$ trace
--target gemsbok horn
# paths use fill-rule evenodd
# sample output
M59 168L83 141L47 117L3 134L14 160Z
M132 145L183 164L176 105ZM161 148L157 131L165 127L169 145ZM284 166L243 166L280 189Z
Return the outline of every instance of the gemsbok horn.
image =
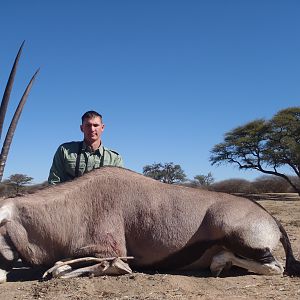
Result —
M38 69L33 76L28 84L15 112L12 119L2 146L0 157L0 183L2 180L5 166L10 147L14 134L17 124L28 96L36 76L40 69ZM1 139L3 126L11 92L13 85L16 72L19 60L23 47L25 41L23 41L22 45L21 45L14 62L3 96L0 108L0 141Z

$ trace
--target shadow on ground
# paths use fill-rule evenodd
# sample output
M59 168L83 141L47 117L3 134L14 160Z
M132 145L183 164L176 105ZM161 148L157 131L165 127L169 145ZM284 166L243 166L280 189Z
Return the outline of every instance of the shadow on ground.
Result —
M35 267L34 268L23 265L21 261L18 261L14 267L7 276L7 282L19 282L34 281L36 280L41 281L45 281L50 278L43 280L42 277L47 268ZM147 270L138 270L134 273L138 273L140 272L148 275L165 274L174 275L178 275L190 277L207 278L212 277L210 270L188 271L159 272L155 271ZM229 270L225 271L220 274L219 278L232 277L236 277L249 275L250 273L245 270L237 267L233 267Z

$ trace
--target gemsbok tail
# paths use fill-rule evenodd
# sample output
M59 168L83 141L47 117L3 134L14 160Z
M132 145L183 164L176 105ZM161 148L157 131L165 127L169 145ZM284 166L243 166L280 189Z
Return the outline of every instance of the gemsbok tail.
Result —
M300 261L296 260L294 256L289 238L284 228L278 220L276 220L279 228L282 234L280 240L284 248L286 256L286 260L285 273L286 274L290 276L300 276Z

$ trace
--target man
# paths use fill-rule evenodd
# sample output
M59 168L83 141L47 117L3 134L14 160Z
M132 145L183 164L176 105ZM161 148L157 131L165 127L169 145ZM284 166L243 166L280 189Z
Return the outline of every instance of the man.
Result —
M102 121L102 116L95 111L87 111L82 117L82 123L80 128L84 135L84 140L80 142L71 142L65 143L59 146L54 156L48 179L49 184L55 184L71 180L88 172L96 168L99 168L106 165L123 167L122 157L117 152L110 150L102 145L101 137L105 126Z

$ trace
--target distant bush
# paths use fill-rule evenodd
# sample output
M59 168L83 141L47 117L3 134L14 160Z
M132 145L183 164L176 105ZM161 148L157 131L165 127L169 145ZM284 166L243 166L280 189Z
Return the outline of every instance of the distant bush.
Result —
M284 179L279 177L271 176L261 176L251 183L252 187L253 193L285 193L289 190L290 186L288 182Z
M27 187L26 188L26 193L30 193L28 194L35 193L37 191L42 189L50 185L49 184L46 180L45 182L37 184L31 185Z
M253 181L248 181L244 179L230 179L217 182L211 185L210 189L215 191L229 193L259 194L262 193L292 193L296 192L288 182L282 178L275 176L271 176L268 175L259 177ZM300 187L300 183L299 179L295 176L290 178L292 182Z
M294 176L290 177L290 178L293 183L297 188L298 189L300 189L300 181L298 177ZM290 185L287 190L287 192L292 193L296 192Z
M38 190L42 189L47 186L48 186L48 182L46 181L42 183L29 185L30 186L23 186L21 190L16 191L15 187L5 181L4 181L0 183L0 197L5 198L10 197L14 197L23 194L30 194L35 192Z
M210 189L218 192L233 193L251 193L251 182L248 181L244 179L227 179L229 180L225 180L218 182L215 183L210 186Z

